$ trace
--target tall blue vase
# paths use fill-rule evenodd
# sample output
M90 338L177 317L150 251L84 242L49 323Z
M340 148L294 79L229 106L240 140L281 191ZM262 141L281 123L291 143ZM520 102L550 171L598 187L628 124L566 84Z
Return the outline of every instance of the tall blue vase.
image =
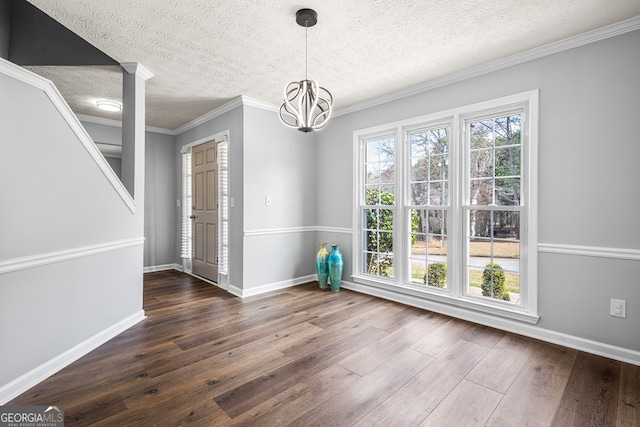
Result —
M316 255L316 267L318 278L319 285L320 289L327 289L328 285L328 278L329 274L328 259L329 254L326 248L327 243L320 243L320 249Z
M330 280L331 291L336 292L340 290L340 284L342 273L344 261L341 253L337 244L332 244L332 250L328 257L329 278Z

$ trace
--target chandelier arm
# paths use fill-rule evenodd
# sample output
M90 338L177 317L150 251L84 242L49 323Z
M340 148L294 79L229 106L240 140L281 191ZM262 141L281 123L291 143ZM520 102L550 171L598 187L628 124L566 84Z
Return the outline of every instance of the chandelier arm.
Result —
M303 92L303 97L301 97L300 102L302 108L302 99L305 98L311 98L311 104L308 106L306 118L303 123L304 127L309 127L312 125L313 121L312 117L313 113L317 107L318 103L318 99L317 82L313 80L306 80L305 83L307 90ZM302 111L301 107L300 111Z
M299 124L302 120L302 116L300 112L301 110L295 108L295 106L290 102L296 99L295 98L299 96L302 90L300 82L290 82L285 89L285 102L286 106L285 108L288 113L295 117L296 120ZM293 97L289 97L292 93L296 93ZM287 90L288 88L292 87L293 85L293 89Z

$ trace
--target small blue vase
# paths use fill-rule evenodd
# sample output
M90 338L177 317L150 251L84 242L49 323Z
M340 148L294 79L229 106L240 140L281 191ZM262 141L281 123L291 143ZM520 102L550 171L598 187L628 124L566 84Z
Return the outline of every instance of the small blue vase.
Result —
M331 291L336 292L340 290L340 284L344 261L341 252L340 252L337 244L332 244L332 250L328 257L329 276L330 282Z
M319 285L320 289L327 289L328 285L328 278L329 274L328 259L329 254L326 248L327 243L320 243L320 249L316 255L316 267L318 278Z

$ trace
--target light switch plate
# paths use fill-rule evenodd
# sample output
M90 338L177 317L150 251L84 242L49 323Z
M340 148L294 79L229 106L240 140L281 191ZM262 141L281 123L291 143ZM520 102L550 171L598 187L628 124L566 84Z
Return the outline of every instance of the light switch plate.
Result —
M610 315L616 317L626 318L626 301L624 300L612 299L610 301Z

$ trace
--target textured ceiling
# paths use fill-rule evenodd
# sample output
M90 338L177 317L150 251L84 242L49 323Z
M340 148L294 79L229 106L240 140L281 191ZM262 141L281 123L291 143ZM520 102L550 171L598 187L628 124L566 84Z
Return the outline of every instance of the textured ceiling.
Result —
M295 23L295 12L301 8L314 8L318 13L318 24L308 30L309 57L308 76L330 90L335 98L335 108L342 108L446 75L640 15L640 0L306 0L28 0L34 5L119 62L138 62L155 75L147 83L147 125L175 129L242 94L276 106L280 104L284 84L304 78L304 29ZM119 114L101 112L94 107L97 98L121 100L121 74L117 67L27 67L52 80L77 114L117 119Z

